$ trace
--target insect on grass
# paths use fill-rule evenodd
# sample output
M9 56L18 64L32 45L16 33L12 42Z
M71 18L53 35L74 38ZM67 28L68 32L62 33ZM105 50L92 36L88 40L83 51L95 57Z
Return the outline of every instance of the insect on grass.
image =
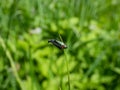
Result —
M51 43L55 46L60 49L66 49L68 47L62 42L54 39L50 39L49 41L48 39L48 44L50 42Z
M61 40L62 41L55 40L57 39L52 39L48 40L48 43L51 43L55 46L61 50L62 50L65 55L65 58L67 67L65 68L67 68L68 82L68 90L70 90L70 81L69 68L69 61L67 59L67 55L65 51L63 50L67 48L67 45L63 43L62 37L61 37L59 33L59 36ZM59 87L62 88L62 87L63 86Z

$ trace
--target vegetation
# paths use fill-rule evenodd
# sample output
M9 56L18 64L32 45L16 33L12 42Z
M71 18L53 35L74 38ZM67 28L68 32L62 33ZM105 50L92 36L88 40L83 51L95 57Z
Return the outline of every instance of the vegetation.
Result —
M120 88L120 7L120 0L0 0L0 90L119 90ZM61 40L59 35L62 37L63 41L67 46L68 48L63 51L59 49L48 43L48 39L54 39ZM70 80L68 82L68 76Z

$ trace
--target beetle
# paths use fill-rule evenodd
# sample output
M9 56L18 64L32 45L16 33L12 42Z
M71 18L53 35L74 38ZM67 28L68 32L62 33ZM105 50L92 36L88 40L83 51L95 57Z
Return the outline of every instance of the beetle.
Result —
M47 43L51 43L57 47L57 48L62 49L66 49L67 47L64 43L55 39L51 39L47 41L49 42Z

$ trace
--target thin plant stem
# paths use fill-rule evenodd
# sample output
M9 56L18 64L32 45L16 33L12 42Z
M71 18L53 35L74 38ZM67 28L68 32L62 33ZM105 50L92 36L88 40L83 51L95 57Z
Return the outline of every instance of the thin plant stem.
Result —
M63 52L65 56L66 63L67 69L68 81L68 90L70 90L70 81L69 68L69 61L67 57L67 53L63 50ZM63 43L63 40L60 34L59 35L60 39Z
M34 84L33 86L34 78L33 65L31 55L31 47L29 45L29 51L28 49L30 63L30 67L31 69L30 68L31 72L30 70L31 80L31 85L32 83L31 87L31 90L34 90Z
M5 43L1 36L0 37L0 41L1 45L5 52L7 57L10 62L13 72L17 81L20 86L21 89L24 90L25 90L25 89L22 84L22 82L17 72L14 61L9 51L6 47Z
M65 56L66 64L67 71L68 81L68 90L72 90L70 88L70 79L69 66L69 61L67 57L67 53L63 50Z
M58 86L59 86L58 90L63 90L63 77L61 73L61 66L57 68L57 72L60 78L60 81ZM57 66L57 61L56 63L56 68Z
M59 90L63 90L63 77L60 72L60 68L58 71L60 76L60 82L59 87L60 85Z

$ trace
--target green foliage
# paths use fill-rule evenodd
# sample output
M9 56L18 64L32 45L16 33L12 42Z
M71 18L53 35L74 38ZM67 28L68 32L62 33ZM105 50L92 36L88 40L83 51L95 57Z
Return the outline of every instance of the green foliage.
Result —
M71 90L120 90L120 30L120 7L120 0L76 0L1 0L0 3L0 90L62 90L68 90L67 83L68 85L68 74L66 66L66 56L68 60ZM48 39L59 39L59 34L61 35L63 40L68 47L65 51L67 56L60 50L48 43Z

